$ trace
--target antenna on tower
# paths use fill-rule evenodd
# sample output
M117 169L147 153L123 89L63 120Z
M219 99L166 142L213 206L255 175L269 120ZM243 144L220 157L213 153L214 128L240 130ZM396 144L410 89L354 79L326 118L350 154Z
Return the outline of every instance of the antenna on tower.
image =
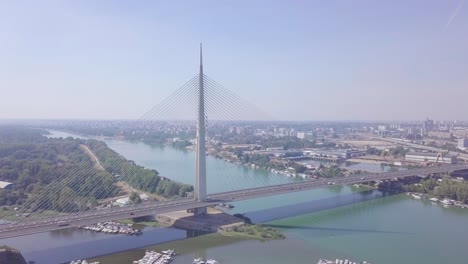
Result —
M202 43L200 43L200 74L203 74L203 56Z

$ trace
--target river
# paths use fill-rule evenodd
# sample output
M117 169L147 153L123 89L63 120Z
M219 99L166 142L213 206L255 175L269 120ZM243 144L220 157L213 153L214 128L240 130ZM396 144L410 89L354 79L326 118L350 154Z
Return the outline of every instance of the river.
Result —
M156 248L174 248L181 254L174 259L175 264L190 263L195 256L215 258L222 263L315 263L320 258L348 258L357 261L366 260L374 263L467 263L468 252L464 250L468 235L468 231L465 227L468 220L468 209L447 208L412 198L406 195L386 195L378 191L361 188L333 186L328 188L237 202L231 213L245 213L254 221L280 228L287 238L283 240L264 242L228 238L217 235L207 235L161 245L160 243L187 237L186 231L170 228L146 228L141 236L127 236L98 234L82 230L69 229L2 240L0 244L6 244L20 249L27 260L34 260L38 264L58 263L73 259L111 254L97 258L103 264L123 264L139 258L145 253L143 247ZM144 166L157 169L162 175L178 181L193 184L194 153L167 147L153 147L140 143L106 140L109 146L126 157ZM237 166L208 156L207 163L208 193L295 181L283 175L273 174L265 170ZM62 132L53 132L53 136L70 136Z

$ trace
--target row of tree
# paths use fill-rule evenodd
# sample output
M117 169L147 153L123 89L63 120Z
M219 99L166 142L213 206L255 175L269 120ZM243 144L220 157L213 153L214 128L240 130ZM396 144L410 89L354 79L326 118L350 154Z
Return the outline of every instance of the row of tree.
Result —
M53 210L61 212L71 212L92 207L98 199L108 198L114 196L119 192L114 179L110 173L96 170L89 158L79 146L87 142L83 140L68 138L48 138L42 135L45 131L21 127L1 126L0 131L0 180L14 183L12 190L0 190L0 205L20 205L32 211L43 210Z
M32 211L45 210L52 210L60 212L72 212L92 208L97 205L97 200L113 197L119 194L120 190L115 183L121 179L137 189L154 193L168 198L184 196L193 191L192 186L175 182L159 176L157 171L144 168L126 159L112 150L103 142L95 140L87 140L68 138L48 138L42 135L45 131L20 127L0 127L0 180L14 183L12 191L0 189L0 205L18 206L20 205ZM87 145L99 158L106 171L101 171L96 169L88 155L80 148L83 144Z
M392 181L384 182L379 185L379 189L390 191L399 191L414 192L426 194L429 196L433 196L442 199L446 198L456 200L468 204L468 184L464 181L456 181L449 178L445 178L441 181L439 181L435 178L426 179L421 181L419 177L409 177L399 181Z
M427 180L423 180L420 184L407 186L405 187L407 191L425 193L431 196L434 196L440 199L446 198L455 200L463 202L468 204L468 183L464 182L455 181L450 179L443 179L440 183L435 179L429 179Z
M138 165L133 161L127 160L116 152L109 148L107 146L104 142L96 140L88 140L87 144L90 148L97 156L104 168L115 176L120 178L136 189L153 193L169 198L180 196L181 197L186 196L188 192L192 192L194 188L190 185L184 184L172 181L166 178L160 177L157 171L153 169L148 169Z
M370 155L385 156L402 157L406 156L405 155L409 150L401 146L398 146L394 148L390 148L389 150L381 150L374 147L372 147L368 146L366 152L366 153Z

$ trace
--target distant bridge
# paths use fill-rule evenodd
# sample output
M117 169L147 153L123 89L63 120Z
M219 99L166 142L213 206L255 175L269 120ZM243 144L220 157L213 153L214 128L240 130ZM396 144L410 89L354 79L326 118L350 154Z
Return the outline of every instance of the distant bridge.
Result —
M204 201L200 201L190 198L186 198L156 203L150 202L118 208L111 208L75 213L63 216L51 217L44 219L30 220L7 224L0 225L0 239L67 228L102 222L159 214L175 211L199 208L204 208L218 204L263 197L322 188L332 185L347 185L360 183L364 182L386 180L414 176L436 174L468 169L468 165L444 165L417 169L360 176L354 176L338 178L311 180L295 183L291 183L218 193L209 195Z

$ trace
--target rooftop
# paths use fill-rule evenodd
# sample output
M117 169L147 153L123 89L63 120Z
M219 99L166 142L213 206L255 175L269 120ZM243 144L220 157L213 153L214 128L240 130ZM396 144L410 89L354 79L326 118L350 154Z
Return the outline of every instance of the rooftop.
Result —
M13 185L13 183L4 181L0 181L0 187L1 189L5 189L12 186L10 185Z

